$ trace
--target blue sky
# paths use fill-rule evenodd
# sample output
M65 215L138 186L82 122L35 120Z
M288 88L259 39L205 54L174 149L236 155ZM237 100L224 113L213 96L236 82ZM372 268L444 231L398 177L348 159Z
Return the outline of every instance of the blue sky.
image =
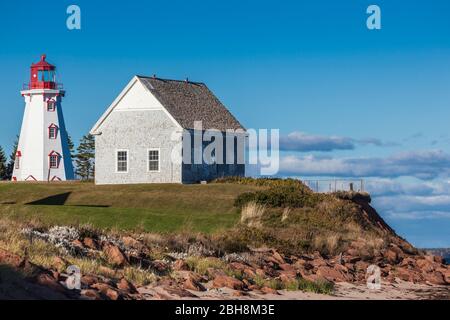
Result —
M365 177L374 199L373 204L398 232L416 245L429 247L450 246L450 134L447 126L450 116L450 2L445 0L333 1L179 1L67 1L40 1L1 2L0 9L1 109L8 120L0 128L0 144L8 151L20 128L23 104L19 91L29 75L29 67L43 52L59 69L59 78L68 92L63 104L68 131L76 141L86 133L133 75L143 74L205 82L247 128L281 128L283 153L280 174L304 177ZM79 4L82 14L82 30L70 32L66 27L66 8L71 4ZM378 4L382 11L382 30L370 31L366 28L366 8L371 4Z

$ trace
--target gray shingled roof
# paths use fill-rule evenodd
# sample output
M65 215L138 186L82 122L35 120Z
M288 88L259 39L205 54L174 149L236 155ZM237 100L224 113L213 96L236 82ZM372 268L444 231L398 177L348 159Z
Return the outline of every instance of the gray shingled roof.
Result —
M152 93L183 128L190 129L194 129L194 121L202 121L203 129L216 129L222 131L229 129L244 129L242 125L237 120L208 88L204 83L185 81L161 79L154 77L149 77L137 76L140 80Z

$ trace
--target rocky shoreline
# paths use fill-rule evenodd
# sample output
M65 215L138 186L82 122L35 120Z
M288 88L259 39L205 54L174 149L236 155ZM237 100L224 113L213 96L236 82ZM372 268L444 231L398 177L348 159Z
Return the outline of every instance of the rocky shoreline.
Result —
M335 256L325 256L316 251L299 255L287 255L270 248L254 248L244 252L219 255L206 249L200 245L193 244L189 249L181 252L160 251L156 260L153 248L139 238L131 236L116 236L94 235L81 237L75 228L59 227L50 232L46 232L30 229L22 230L22 234L31 239L30 243L42 241L56 246L63 254L53 257L51 262L45 267L30 262L28 258L0 248L0 264L7 266L24 275L22 286L45 286L53 294L45 294L40 298L113 300L126 299L259 299L289 299L302 298L309 294L314 298L323 297L345 298L344 289L353 288L360 290L366 289L367 269L371 264L379 267L384 288L395 287L406 283L416 288L429 288L430 294L421 298L433 298L433 289L437 299L450 299L450 283L450 269L439 256L426 255L400 239L391 243L383 249L371 253L363 251L366 244L364 240L353 241L347 250ZM82 256L86 259L101 259L106 262L99 266L96 272L81 274L81 290L69 290L66 285L68 261L67 256ZM135 283L125 278L125 270L130 265L154 274L153 281L144 285ZM356 292L352 291L348 294L349 298ZM405 295L405 299L413 297Z

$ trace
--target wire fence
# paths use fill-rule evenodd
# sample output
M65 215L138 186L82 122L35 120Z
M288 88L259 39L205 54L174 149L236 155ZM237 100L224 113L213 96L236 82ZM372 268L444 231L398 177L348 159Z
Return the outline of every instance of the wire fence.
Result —
M340 191L348 191L361 192L365 192L365 184L363 179L334 179L330 180L302 180L309 188L315 192L320 193L328 193Z

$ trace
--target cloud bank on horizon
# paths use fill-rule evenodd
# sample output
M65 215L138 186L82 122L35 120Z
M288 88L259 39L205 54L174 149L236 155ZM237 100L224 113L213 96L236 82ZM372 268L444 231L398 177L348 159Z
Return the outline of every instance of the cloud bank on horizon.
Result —
M450 224L450 154L440 149L417 150L411 151L394 151L385 156L357 156L353 155L339 156L340 151L353 151L362 146L382 147L401 146L411 140L422 138L423 134L417 133L406 138L401 143L391 142L385 142L375 138L357 139L346 137L318 135L314 135L301 132L293 132L280 138L280 150L284 151L280 159L280 176L287 176L305 178L364 178L366 182L366 188L371 194L374 206L389 222L400 227L407 225L418 227L426 221L436 221L441 225ZM420 237L408 236L416 245L423 246L431 244ZM449 238L431 243L437 246L450 246ZM430 142L430 146L437 144Z

